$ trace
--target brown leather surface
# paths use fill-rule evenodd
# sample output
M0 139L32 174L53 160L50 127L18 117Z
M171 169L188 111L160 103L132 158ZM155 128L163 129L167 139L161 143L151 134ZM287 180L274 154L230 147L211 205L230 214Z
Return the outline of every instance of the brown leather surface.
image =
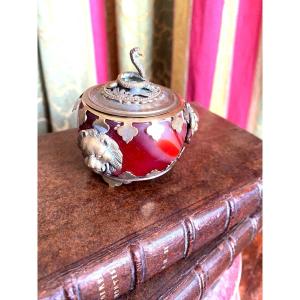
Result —
M262 232L256 236L256 237L252 243L243 251L243 262L242 275L240 285L240 294L241 300L262 300Z
M219 277L231 264L233 260L252 240L261 227L261 212L258 212L250 218L248 218L221 238L217 239L208 247L199 250L186 259L182 260L171 266L166 270L155 276L141 285L135 290L120 298L123 300L138 299L199 299L199 297L204 296L206 291L214 284ZM253 300L256 298L247 298Z
M94 174L85 167L79 150L76 144L76 130L54 133L39 137L39 151L38 174L39 178L38 193L38 232L39 238L38 253L39 279L61 269L115 243L120 243L144 230L155 229L159 222L196 203L206 206L212 197L222 195L261 177L261 140L203 109L199 109L200 127L180 159L169 173L159 178L146 182L138 182L111 189L102 181L100 176Z

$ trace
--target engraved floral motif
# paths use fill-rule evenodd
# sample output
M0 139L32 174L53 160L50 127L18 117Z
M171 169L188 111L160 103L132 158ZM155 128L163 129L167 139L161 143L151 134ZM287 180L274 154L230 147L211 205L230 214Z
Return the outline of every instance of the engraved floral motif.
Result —
M72 112L77 110L79 107L81 101L81 97L79 97L75 102L73 106Z
M149 178L155 177L161 174L163 172L156 169L155 169L145 175L145 177L151 177Z
M128 179L135 179L139 176L134 175L133 173L129 171L126 171L124 172L118 176L118 178L130 180Z
M181 132L184 121L183 120L181 112L180 114L173 117L172 118L171 124L173 129L177 131L179 133Z
M164 131L164 126L163 126L157 122L152 122L152 123L149 127L148 126L146 131L148 135L149 135L156 141L158 141L161 137Z
M118 175L118 179L122 179L130 181L134 181L137 179L150 178L154 178L160 175L166 171L170 169L175 161L174 161L168 165L165 169L160 171L156 169L154 169L148 173L144 176L137 176L132 173L133 172L127 171L123 172L122 174Z
M92 125L94 129L95 128L99 133L107 133L109 131L110 127L105 121L105 119L104 119L99 118L95 120Z
M121 181L117 181L114 179L110 177L106 176L102 176L103 179L109 186L110 187L114 188L113 187L121 186L124 183Z
M95 129L87 129L79 132L78 140L78 144L81 150L84 157L85 164L95 172L100 173L110 174L122 168L123 155L119 148L118 144L111 138L107 135L99 132Z
M86 111L86 110L83 106L82 108L78 110L78 126L80 126L87 120Z
M127 144L138 134L138 129L133 126L132 127L132 123L125 123L121 126L117 126L116 128L117 132Z

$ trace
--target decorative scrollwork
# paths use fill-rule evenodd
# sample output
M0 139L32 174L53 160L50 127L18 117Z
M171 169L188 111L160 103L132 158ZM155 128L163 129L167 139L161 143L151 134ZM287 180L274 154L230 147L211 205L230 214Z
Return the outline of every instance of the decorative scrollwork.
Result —
M171 125L173 129L177 131L177 133L180 133L182 129L183 125L184 122L182 117L182 113L180 112L181 113L177 115L173 117L172 118Z
M156 100L161 93L161 89L156 85L152 83L145 79L145 74L144 69L139 59L142 55L139 48L136 47L130 50L130 58L133 64L138 72L126 72L119 74L116 81L111 82L105 85L101 89L101 93L106 97L110 99L115 100L121 103L134 104L142 104L149 103Z
M131 124L133 123L127 122L127 123L125 122L122 126L118 125L115 128L116 131L117 129L117 132L127 144L131 141L132 141L133 138L138 135L138 129Z
M100 133L104 133L104 134L108 132L110 130L110 126L105 122L105 119L104 119L99 118L95 120L92 125L94 129L95 129Z
M123 155L119 148L118 144L111 138L107 135L99 132L95 129L87 129L79 132L78 140L78 144L81 150L84 157L85 164L95 172L99 174L111 174L116 171L122 168Z
M82 108L79 108L78 111L78 127L82 125L87 119L86 110L83 106Z
M197 114L193 109L189 103L186 103L185 106L183 113L184 113L184 117L188 125L187 133L185 141L188 143L190 142L190 139L193 134L198 130L198 126L199 118Z

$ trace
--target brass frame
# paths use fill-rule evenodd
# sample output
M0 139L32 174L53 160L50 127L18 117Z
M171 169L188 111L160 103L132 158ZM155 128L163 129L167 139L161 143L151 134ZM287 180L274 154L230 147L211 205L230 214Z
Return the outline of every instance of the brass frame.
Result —
M95 115L102 119L106 119L119 122L141 123L154 121L163 120L173 117L179 113L181 111L183 111L185 103L186 103L184 99L178 97L180 105L170 112L158 115L143 117L142 116L136 117L132 117L120 116L114 115L112 110L112 114L109 114L98 111L93 108L87 103L88 102L88 97L86 97L86 93L84 93L81 100L84 107Z
M152 175L140 176L132 177L127 179L125 178L120 178L116 176L110 176L105 174L101 174L102 177L104 181L110 185L112 187L119 186L123 184L129 184L136 181L144 181L152 179L154 179L163 175L172 169L172 168L177 160L177 159L172 163L165 169Z

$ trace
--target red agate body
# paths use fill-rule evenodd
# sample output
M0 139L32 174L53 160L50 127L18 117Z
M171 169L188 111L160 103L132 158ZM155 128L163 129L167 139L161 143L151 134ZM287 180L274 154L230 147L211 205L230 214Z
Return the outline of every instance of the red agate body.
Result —
M152 179L162 175L171 169L183 151L185 142L189 142L190 138L198 127L198 117L189 104L169 89L152 83L146 80L141 66L136 59L139 55L139 48L133 48L130 53L131 59L139 72L126 72L119 75L116 81L110 82L104 85L98 85L90 88L82 94L78 102L78 123L79 129L78 144L83 153L85 164L95 172L101 175L106 182L113 186L131 182Z

